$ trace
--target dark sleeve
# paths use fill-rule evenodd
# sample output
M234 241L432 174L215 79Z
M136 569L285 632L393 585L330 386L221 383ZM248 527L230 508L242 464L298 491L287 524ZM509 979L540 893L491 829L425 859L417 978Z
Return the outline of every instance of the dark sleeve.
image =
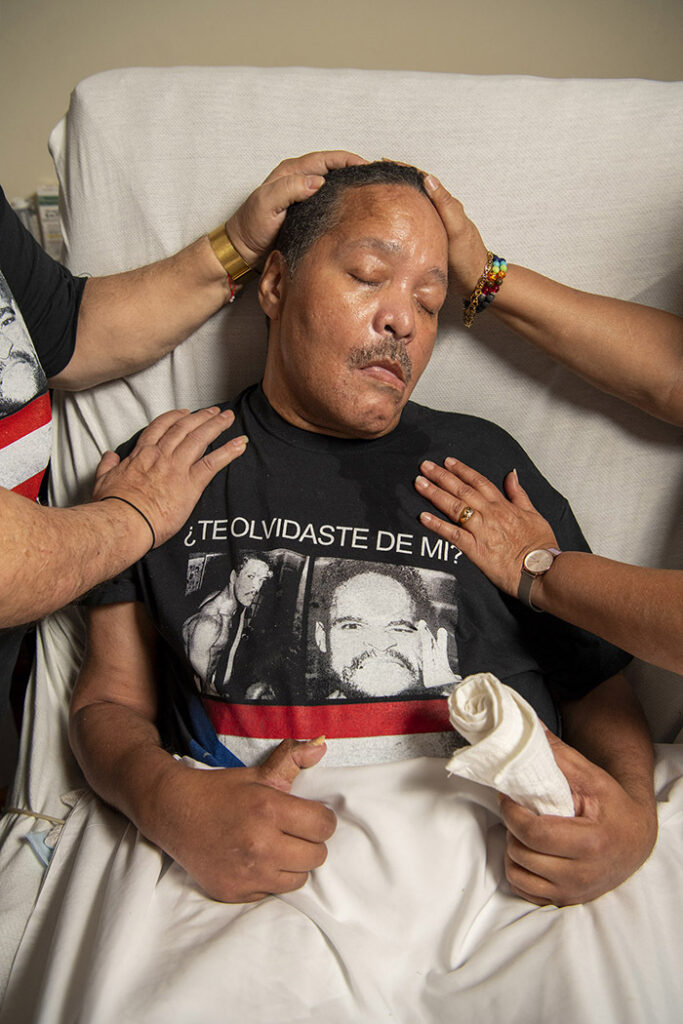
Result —
M49 256L25 228L11 207L0 187L0 267L23 317L44 371L48 379L63 370L72 357L75 346L79 310L86 279L74 277L68 270Z
M83 596L77 603L88 606L97 606L133 602L144 602L144 596L140 586L140 580L137 568L139 563L135 563L112 579L104 582Z

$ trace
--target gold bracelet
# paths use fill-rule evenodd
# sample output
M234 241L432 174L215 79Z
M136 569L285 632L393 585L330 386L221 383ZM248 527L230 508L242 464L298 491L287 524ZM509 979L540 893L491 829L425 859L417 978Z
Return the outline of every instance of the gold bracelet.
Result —
M237 251L226 233L225 223L208 234L209 241L216 256L231 280L234 281L253 272L253 268L247 264Z
M491 251L487 251L487 262L483 272L479 279L469 300L465 300L464 321L465 326L469 328L473 322L477 312L480 297L483 289L493 265L494 255Z

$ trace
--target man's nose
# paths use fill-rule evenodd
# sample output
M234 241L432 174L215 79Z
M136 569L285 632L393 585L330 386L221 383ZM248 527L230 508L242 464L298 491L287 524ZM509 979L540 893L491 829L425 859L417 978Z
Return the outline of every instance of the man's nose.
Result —
M412 296L397 288L384 295L377 313L376 324L377 332L382 335L400 338L407 342L411 340L414 334L416 318L414 302Z
M385 652L396 646L396 639L394 635L387 633L383 628L379 627L378 628L368 631L367 640L368 647L380 652Z

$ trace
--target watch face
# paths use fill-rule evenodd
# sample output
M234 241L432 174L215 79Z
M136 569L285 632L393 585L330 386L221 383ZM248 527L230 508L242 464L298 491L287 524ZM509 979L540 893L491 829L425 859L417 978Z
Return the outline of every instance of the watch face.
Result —
M554 559L553 553L546 549L537 549L528 553L524 560L524 566L530 573L538 574L546 572L552 564Z

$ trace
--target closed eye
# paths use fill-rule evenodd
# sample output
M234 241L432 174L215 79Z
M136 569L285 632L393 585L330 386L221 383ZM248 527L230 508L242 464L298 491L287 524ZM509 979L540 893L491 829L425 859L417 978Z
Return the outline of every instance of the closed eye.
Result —
M362 284L369 286L376 286L380 284L380 281L374 281L356 274L349 272L349 276L354 280Z

